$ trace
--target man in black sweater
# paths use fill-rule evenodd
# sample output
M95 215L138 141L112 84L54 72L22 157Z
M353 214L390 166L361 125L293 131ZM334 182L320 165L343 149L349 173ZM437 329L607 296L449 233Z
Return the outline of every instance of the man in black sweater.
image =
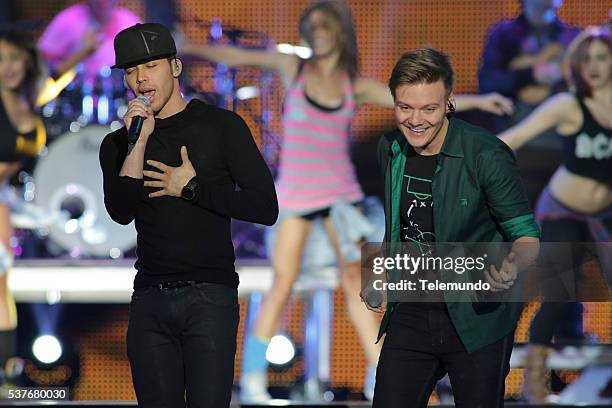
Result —
M239 309L237 298L238 277L234 265L235 258L230 233L231 218L271 225L277 220L278 206L272 177L244 121L236 114L195 100L187 101L180 94L178 78L182 70L182 62L175 57L176 48L169 31L161 24L138 24L119 33L115 39L116 68L124 69L126 83L136 96L145 95L150 101L149 107L138 98L130 101L124 120L126 126L106 136L100 151L106 209L114 221L125 225L134 220L137 232L138 255L127 337L127 347L137 399L141 407L197 407L226 407L230 403ZM133 143L128 143L128 130L135 116L144 118L139 138Z

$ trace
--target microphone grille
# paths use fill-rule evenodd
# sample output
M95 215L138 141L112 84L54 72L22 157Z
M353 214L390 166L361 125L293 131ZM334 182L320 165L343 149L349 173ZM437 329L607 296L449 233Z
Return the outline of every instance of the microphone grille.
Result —
M150 101L149 98L143 95L140 95L136 98L142 101L145 105L145 106L149 106L150 105Z

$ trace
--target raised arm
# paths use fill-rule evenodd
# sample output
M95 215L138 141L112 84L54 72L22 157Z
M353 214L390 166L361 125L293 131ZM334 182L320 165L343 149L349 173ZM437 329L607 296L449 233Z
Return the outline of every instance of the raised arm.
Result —
M513 109L513 104L509 99L497 93L493 93L482 95L459 95L455 96L456 106L457 111L462 111L476 109L493 113L498 115L511 114ZM371 104L383 107L394 108L394 102L389 88L384 84L376 80L361 77L356 80L354 84L354 90L356 98L358 104Z
M366 104L371 104L383 107L394 108L394 103L393 98L388 86L379 81L368 78L360 77L355 80L354 89L356 101L359 105Z
M527 142L547 130L561 125L572 119L570 114L576 107L575 97L569 93L562 93L554 96L547 100L526 118L515 126L498 135L499 139L500 138L514 150L518 149Z
M127 153L127 131L120 135L112 134L107 135L101 145L99 158L103 175L104 204L111 218L116 222L123 225L127 225L135 218L137 207L139 202L144 196L144 188L142 175L138 177L131 174L121 174L120 171L124 163Z
M291 82L296 74L299 65L299 61L298 57L273 51L252 50L229 46L216 46L196 44L192 42L187 41L180 46L179 54L182 55L204 59L217 63L222 63L232 67L245 66L249 66L278 71L281 75L284 83L286 84Z
M479 110L499 115L509 115L513 113L513 104L511 100L495 92L485 94L473 94L455 95L456 111Z

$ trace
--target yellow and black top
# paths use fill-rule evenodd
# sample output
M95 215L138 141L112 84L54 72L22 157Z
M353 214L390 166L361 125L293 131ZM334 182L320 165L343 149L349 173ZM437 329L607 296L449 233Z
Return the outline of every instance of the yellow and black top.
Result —
M34 130L28 133L22 134L16 130L10 121L2 101L0 99L0 162L12 162L19 161L27 157L36 156L40 150L46 143L46 131L43 122L39 117L35 118L36 126Z

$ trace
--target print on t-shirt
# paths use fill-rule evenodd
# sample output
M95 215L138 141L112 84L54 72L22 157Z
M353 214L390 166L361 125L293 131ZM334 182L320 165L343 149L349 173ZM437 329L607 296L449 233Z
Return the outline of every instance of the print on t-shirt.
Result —
M433 209L432 184L433 176L437 162L437 156L422 156L413 151L409 153L404 174L401 204L401 239L403 242L418 243L422 251L422 255L431 255L431 248L427 243L435 241L435 237L433 221Z
M416 153L413 149L409 147L403 178L402 193L400 205L401 213L400 221L402 242L418 245L417 253L408 254L414 257L426 256L435 256L435 231L434 227L432 185L437 162L437 155L429 156L423 156ZM421 308L432 309L445 309L443 294L428 290L418 293L426 298L418 300ZM423 271L418 271L418 279L436 280L436 271L429 270L422 274ZM405 305L413 305L411 302Z

